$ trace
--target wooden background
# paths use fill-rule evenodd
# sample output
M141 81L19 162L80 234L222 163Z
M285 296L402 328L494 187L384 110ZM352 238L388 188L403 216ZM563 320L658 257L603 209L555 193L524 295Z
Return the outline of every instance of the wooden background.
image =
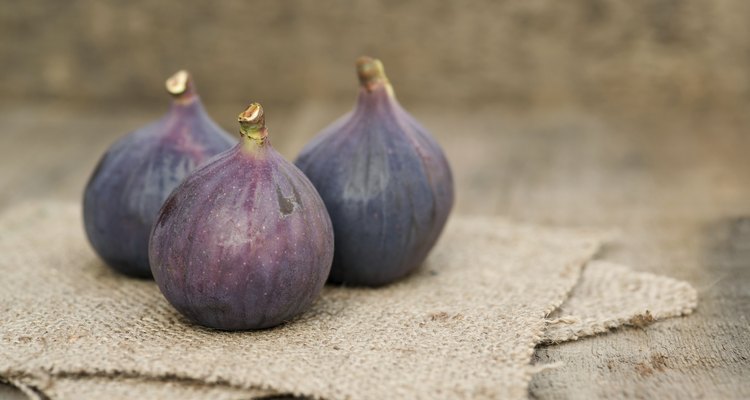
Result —
M605 248L600 257L691 282L699 291L699 306L695 315L536 350L536 362L562 361L564 366L535 376L530 396L541 399L592 398L750 398L750 111L750 3L739 0L699 1L521 1L435 2L427 8L419 2L226 2L219 7L208 1L189 8L173 0L152 4L140 1L119 5L81 1L59 3L49 0L0 6L0 94L0 209L37 198L79 201L84 183L101 153L119 136L161 115L168 107L162 80L183 65L194 71L209 113L229 131L236 132L235 117L250 99L263 100L275 148L291 159L314 133L351 107L356 89L351 63L360 52L382 57L403 104L432 131L444 147L453 166L457 184L457 213L502 215L520 221L566 226L593 226L619 229L623 238Z
M31 0L4 3L0 10L0 92L5 97L63 100L67 103L159 104L162 80L178 68L192 69L208 102L244 103L254 99L273 105L350 99L350 68L356 57L365 53L382 58L403 99L427 104L475 107L490 103L526 109L578 105L599 111L638 113L656 108L681 112L742 111L750 96L750 2L743 0L542 0L408 1L290 0L279 2L232 0L217 3L203 0L193 2L132 0L127 2Z

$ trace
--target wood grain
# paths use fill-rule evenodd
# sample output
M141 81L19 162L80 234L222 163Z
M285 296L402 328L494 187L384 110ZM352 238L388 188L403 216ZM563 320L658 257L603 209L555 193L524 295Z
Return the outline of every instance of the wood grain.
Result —
M600 257L630 265L639 270L663 274L688 281L699 290L699 308L693 316L660 322L644 328L625 328L609 334L565 344L538 348L535 363L561 362L565 365L536 375L531 384L531 397L542 399L591 398L750 398L750 324L750 156L749 118L680 117L655 115L636 120L610 115L595 115L579 110L520 113L489 107L478 110L447 113L435 109L414 107L413 113L436 135L445 148L452 163L457 184L457 213L502 215L521 221L566 226L593 226L619 229L622 238L606 247ZM6 106L0 114L0 209L29 200L51 198L79 201L84 183L102 151L118 137L157 116L164 110L79 110L51 104L46 106ZM288 109L271 110L268 121L274 146L290 159L314 133L351 106L312 104ZM237 131L231 122L241 107L218 105L209 109L229 131Z

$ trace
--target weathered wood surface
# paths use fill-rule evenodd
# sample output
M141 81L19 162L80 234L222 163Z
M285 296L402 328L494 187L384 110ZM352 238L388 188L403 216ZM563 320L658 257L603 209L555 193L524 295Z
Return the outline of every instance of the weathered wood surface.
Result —
M645 328L625 328L609 334L570 343L538 348L535 358L538 363L561 361L564 366L538 374L531 383L532 398L547 399L620 397L639 398L750 398L750 155L750 118L685 120L667 117L638 120L592 115L577 111L527 114L491 109L446 113L437 109L411 109L439 139L451 159L458 188L456 213L493 214L536 223L617 228L622 238L606 247L601 257L630 265L637 269L671 276L691 282L699 291L699 308L693 316L659 322ZM159 115L163 110L100 111L67 109L52 105L31 107L9 106L0 110L0 209L25 201L50 198L78 200L87 177L103 150L117 137ZM270 132L275 148L291 159L311 135L349 107L313 105L269 112ZM216 106L209 110L226 129L234 132L233 117L240 108Z

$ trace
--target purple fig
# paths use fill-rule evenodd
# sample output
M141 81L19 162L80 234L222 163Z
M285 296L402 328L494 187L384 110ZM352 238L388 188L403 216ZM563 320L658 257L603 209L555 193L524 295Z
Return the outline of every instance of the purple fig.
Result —
M436 242L445 224L454 200L452 174L446 158L435 140L397 101L380 61L367 57L361 57L356 64L361 86L355 109L325 129L304 148L295 163L311 180L325 202L333 224L335 236L335 254L329 282L376 286L390 283L408 274L420 265Z
M213 122L204 109L187 72L179 71L166 81L167 90L173 97L171 108L164 117L123 137L109 148L99 162L85 188L83 204L84 225L88 238L94 249L109 266L122 273L139 277L151 277L151 272L148 259L148 245L149 235L159 210L170 193L193 169L211 157L232 147L237 141Z
M198 324L224 330L260 329L274 326L289 320L309 308L322 289L328 276L333 255L333 229L324 204L310 181L293 165L272 148L267 137L262 106L254 102L239 116L241 139L239 144L193 172L174 191L161 209L150 240L150 259L155 280L168 301L181 313Z

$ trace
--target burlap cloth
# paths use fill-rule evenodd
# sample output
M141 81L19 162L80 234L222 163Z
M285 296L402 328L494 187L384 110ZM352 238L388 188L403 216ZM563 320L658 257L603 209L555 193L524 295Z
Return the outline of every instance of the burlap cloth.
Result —
M111 271L96 258L82 232L79 205L47 203L22 206L0 215L0 377L19 386L32 397L71 398L193 398L234 399L276 394L293 394L335 399L440 398L526 398L530 376L542 367L529 365L535 346L542 342L557 342L599 333L623 324L644 325L660 318L689 313L696 305L696 293L688 284L601 262L592 262L581 272L600 246L599 236L593 232L554 229L512 224L504 221L454 217L425 265L409 279L382 289L327 288L313 309L291 323L265 331L233 333L210 330L189 324L169 306L153 282L126 278Z

